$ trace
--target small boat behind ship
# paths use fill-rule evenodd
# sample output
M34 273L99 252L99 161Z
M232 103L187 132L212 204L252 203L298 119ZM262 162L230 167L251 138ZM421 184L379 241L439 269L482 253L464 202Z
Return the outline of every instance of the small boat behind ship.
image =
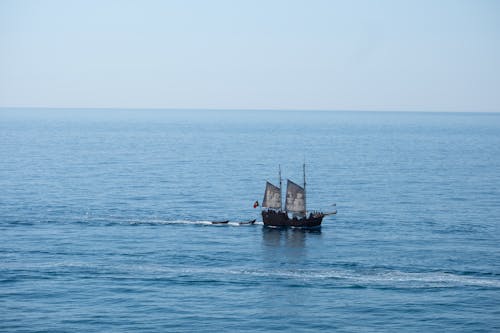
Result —
M225 220L223 221L213 221L210 223L215 224L228 224L229 222L229 220Z
M237 222L237 224L242 225L251 225L255 223L256 221L256 219L251 220L242 222ZM211 224L229 224L229 220L222 220L220 221L211 221ZM234 223L236 223L235 221Z
M285 209L282 208L281 189L282 185L281 176L281 168L279 172L279 180L280 186L278 187L266 181L266 188L262 205L263 209L262 212L263 222L265 226L282 227L315 228L320 227L324 216L336 214L336 210L331 212L325 213L317 211L308 212L306 208L306 187L305 164L303 166L303 187L287 179L287 185L285 205Z
M256 219L254 219L249 221L243 222L239 222L240 225L247 225L254 224L256 221Z

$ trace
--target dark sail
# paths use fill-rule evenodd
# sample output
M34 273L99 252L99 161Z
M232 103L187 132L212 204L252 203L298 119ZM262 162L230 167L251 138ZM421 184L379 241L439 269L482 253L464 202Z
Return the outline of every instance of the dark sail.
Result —
M300 186L289 180L288 180L287 184L286 201L286 210L291 212L305 214L305 193L304 189Z
M275 209L281 209L281 189L272 184L268 182L266 184L266 188L264 198L262 205L262 207L265 207Z

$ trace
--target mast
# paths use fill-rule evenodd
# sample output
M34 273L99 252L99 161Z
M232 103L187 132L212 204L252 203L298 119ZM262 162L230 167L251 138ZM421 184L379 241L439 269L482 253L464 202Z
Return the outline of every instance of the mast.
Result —
M279 179L280 195L280 212L282 209L282 182L281 171L281 167L279 163Z
M307 217L306 199L306 183L305 166L305 161L303 164L303 180L304 196L304 213Z

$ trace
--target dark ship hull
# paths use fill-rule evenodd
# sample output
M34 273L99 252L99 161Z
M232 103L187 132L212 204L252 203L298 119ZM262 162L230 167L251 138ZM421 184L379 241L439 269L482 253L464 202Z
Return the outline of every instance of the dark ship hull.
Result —
M262 211L263 222L265 226L282 227L314 228L322 227L321 226L322 221L325 214L320 213L310 214L308 217L306 216L299 218L295 217L290 219L286 212L269 210L264 210L266 211Z

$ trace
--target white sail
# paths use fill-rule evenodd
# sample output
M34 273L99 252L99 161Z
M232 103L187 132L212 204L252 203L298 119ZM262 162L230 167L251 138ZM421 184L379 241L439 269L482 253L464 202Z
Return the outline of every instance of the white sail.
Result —
M281 209L281 189L272 184L268 182L266 182L266 188L264 198L262 205L264 207L276 209Z
M305 189L300 186L289 180L288 180L287 184L286 201L286 210L291 212L300 213L305 213Z

